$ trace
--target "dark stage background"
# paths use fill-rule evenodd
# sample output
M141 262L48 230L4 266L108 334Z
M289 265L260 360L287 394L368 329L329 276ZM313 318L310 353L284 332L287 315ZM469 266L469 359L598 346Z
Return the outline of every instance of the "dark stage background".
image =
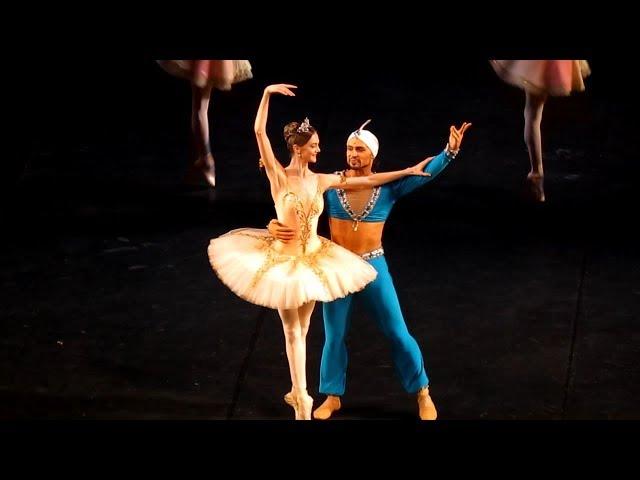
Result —
M286 155L280 133L285 122L309 117L321 134L322 151L316 171L330 172L343 167L345 137L367 119L380 141L381 169L403 168L443 149L450 125L472 122L459 156L435 181L398 203L386 226L384 245L409 329L421 345L440 419L639 419L640 257L637 247L637 123L633 115L634 93L620 86L614 60L594 53L586 92L567 98L552 98L545 107L543 130L547 203L532 206L522 194L529 161L522 138L524 94L499 80L483 55L421 57L424 73L416 73L415 59L363 57L326 51L307 59L277 53L249 55L255 78L214 95L210 112L212 149L217 161L219 187L186 185L191 95L187 84L161 71L152 55L132 54L123 58L77 61L82 73L69 77L62 58L46 57L40 64L52 77L15 76L5 94L7 129L1 208L3 228L0 255L0 419L290 419L293 414L281 397L291 387L278 314L242 301L223 286L207 265L207 240L239 226L264 226L274 214L265 176L258 169L253 120L263 87L272 82L298 84L297 98L272 98L269 125L270 139L281 159ZM415 399L403 391L393 371L388 343L372 321L357 309L349 336L350 360L347 389L339 419L415 419ZM323 398L317 391L323 333L321 309L316 307L308 340L309 391L319 405ZM327 235L326 219L321 219L321 233ZM28 61L19 61L21 71L28 71Z

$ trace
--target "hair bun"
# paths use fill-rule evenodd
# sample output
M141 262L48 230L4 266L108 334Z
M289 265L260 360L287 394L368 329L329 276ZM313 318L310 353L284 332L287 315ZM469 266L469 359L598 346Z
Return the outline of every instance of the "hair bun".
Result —
M299 124L298 122L290 122L289 124L285 125L283 132L285 141L289 139L292 136L296 135L298 130Z

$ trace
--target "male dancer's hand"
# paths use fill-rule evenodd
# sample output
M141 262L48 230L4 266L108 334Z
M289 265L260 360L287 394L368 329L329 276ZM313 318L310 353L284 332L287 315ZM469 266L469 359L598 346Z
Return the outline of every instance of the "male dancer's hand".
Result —
M281 223L275 219L272 219L267 226L269 233L274 237L284 243L288 243L295 238L295 230L292 229Z
M448 142L450 150L456 151L460 148L463 136L466 131L472 124L470 123L464 122L458 130L454 125L450 126L450 134Z

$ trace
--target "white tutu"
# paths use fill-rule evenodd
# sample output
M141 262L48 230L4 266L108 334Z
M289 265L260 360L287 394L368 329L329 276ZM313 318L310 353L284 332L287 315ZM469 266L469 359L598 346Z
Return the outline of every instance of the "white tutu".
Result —
M284 254L275 250L274 243L278 241L265 229L240 228L211 240L208 249L208 254L211 265L222 282L241 298L252 303L274 309L294 309L312 300L328 302L358 291L362 289L377 276L376 270L359 256L322 237L318 237L321 245L312 252L299 255Z

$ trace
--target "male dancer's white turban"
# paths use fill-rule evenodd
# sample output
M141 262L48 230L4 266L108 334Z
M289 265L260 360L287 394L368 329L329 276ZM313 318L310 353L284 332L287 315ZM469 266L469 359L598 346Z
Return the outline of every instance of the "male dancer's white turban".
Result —
M372 132L363 129L371 120L369 119L357 130L351 133L348 138L348 142L354 138L361 140L368 147L372 153L374 158L376 157L379 149L379 142L376 136Z

